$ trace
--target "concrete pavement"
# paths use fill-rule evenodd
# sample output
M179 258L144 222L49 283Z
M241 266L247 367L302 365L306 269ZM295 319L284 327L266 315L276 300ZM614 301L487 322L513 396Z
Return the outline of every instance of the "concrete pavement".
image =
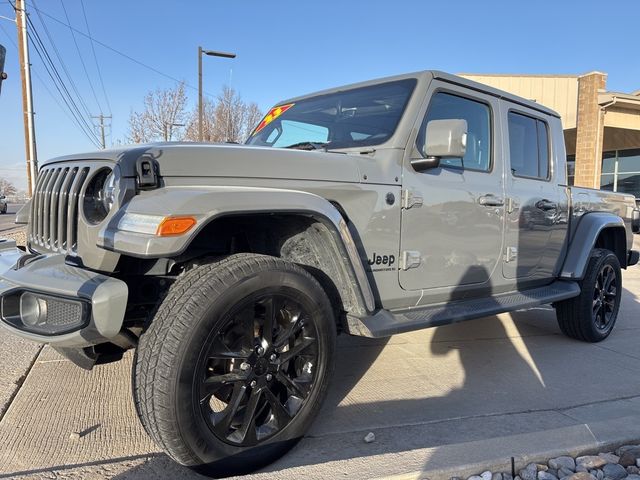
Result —
M247 478L374 478L425 470L429 478L440 478L468 463L507 461L512 454L520 461L548 451L559 452L593 448L597 445L640 439L640 323L640 278L640 270L634 267L624 274L625 295L617 326L608 341L594 345L569 340L558 331L553 310L546 307L376 340L340 337L336 373L324 409L307 437L290 453L263 472ZM0 422L0 478L116 478L120 479L197 478L193 473L172 463L152 445L137 422L130 396L131 354L120 363L96 367L93 372L81 371L46 347L37 357L27 377ZM362 437L371 430L377 435L375 443L365 444ZM15 356L0 349L0 366ZM80 433L80 439L70 438L71 433Z

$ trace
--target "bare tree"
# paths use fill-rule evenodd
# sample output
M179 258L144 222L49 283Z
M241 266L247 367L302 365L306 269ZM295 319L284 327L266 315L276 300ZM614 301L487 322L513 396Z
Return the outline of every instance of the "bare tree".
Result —
M160 140L169 141L175 138L180 139L182 130L186 117L185 111L187 100L184 84L180 83L175 88L159 89L148 93L144 99L144 109L140 112L131 111L129 125L128 140L133 143L141 143Z
M245 104L239 94L232 87L224 86L215 103L208 99L204 99L203 108L204 112L203 137L205 141L218 142L233 142L240 143L244 141L262 118L262 113L256 103ZM194 111L190 116L189 122L185 132L185 140L196 141L198 137L198 112Z
M254 128L258 126L263 117L263 113L255 102L252 102L246 106L246 110L245 127L244 138L248 137L252 132Z
M7 196L16 195L17 191L16 187L9 180L2 178L0 178L0 194Z
M216 105L213 114L213 123L215 127L211 141L216 142L240 142L242 139L245 115L245 107L239 95L230 87L224 86L221 94L218 96Z
M215 133L214 119L215 105L209 98L203 98L203 137L204 141L212 141L213 138L218 136ZM197 106L189 115L184 133L184 139L188 141L198 141L198 126L199 116Z

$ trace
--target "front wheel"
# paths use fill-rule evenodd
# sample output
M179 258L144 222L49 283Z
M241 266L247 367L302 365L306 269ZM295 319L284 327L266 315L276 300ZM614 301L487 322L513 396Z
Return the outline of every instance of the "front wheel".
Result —
M220 262L196 267L174 283L146 332L141 336L134 368L134 394L137 410L144 427L157 444L177 462L210 475L230 475L248 473L273 461L290 449L307 431L318 411L325 395L333 364L336 330L334 314L330 303L320 284L300 266L271 257L244 254L230 257Z
M617 256L609 250L603 249L593 249L584 278L580 283L581 291L580 296L560 302L556 306L556 314L559 326L563 333L572 338L589 342L598 342L607 338L613 329L616 321L621 301L622 285L621 269Z

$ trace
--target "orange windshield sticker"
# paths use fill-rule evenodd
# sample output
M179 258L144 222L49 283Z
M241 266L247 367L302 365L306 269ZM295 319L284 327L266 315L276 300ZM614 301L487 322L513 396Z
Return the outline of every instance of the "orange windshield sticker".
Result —
M254 135L256 134L289 109L294 106L294 102L290 104L282 105L274 107L270 110L264 118L256 128L253 133Z

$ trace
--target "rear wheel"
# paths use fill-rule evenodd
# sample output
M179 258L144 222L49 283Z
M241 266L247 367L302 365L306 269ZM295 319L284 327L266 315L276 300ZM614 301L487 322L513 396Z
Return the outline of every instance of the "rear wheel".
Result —
M275 258L256 255L237 255L218 263L197 267L175 282L147 331L142 335L136 356L134 376L134 392L137 410L143 424L156 443L178 462L211 475L226 475L247 473L271 462L286 452L303 436L317 413L325 394L333 363L336 329L332 308L322 288L314 278L299 266Z
M622 283L621 269L617 256L611 251L604 249L593 249L584 278L580 283L582 293L577 297L560 302L556 306L556 314L559 325L563 333L570 337L589 342L600 342L609 336L615 324L621 301Z

